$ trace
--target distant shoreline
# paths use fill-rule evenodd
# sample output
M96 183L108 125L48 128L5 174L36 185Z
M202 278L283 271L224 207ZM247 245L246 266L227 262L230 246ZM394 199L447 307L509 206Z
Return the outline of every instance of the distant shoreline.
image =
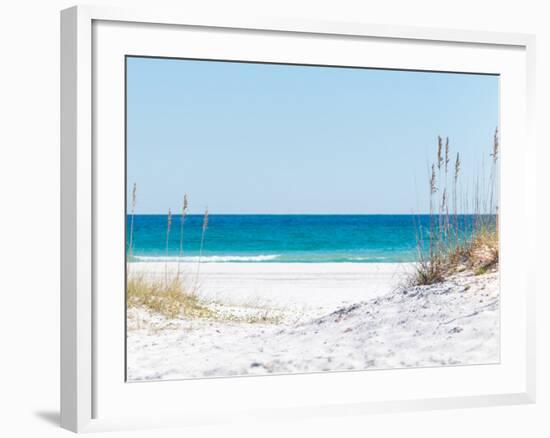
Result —
M374 258L370 259L366 257L357 259L350 258L339 260L332 260L328 259L324 261L314 260L282 260L278 258L282 255L208 255L200 257L200 264L245 264L249 263L256 264L288 264L292 265L299 264L357 264L361 265L384 264L408 264L415 263L414 259L398 261L393 259L383 260L383 258ZM143 263L152 264L162 264L163 267L166 263L178 264L178 258L181 265L187 264L190 265L199 263L199 256L184 256L180 259L176 256L144 256L139 255L132 257L135 259L126 261L132 265Z
M337 217L355 216L359 217L370 216L381 216L385 217L398 216L410 216L414 217L419 216L430 216L430 212L416 213L222 213L211 212L208 216L276 216L274 217L282 216L303 216L307 217L312 216L324 216L328 217L332 216ZM135 212L134 216L161 216L166 217L167 213L143 213ZM478 216L496 216L493 214L478 214L471 212L473 213L458 213L458 216L465 216L469 217ZM202 212L194 212L192 213L186 213L187 216L192 216L203 217L204 213ZM128 208L126 215L128 218L132 216ZM181 216L176 213L171 213L175 217Z

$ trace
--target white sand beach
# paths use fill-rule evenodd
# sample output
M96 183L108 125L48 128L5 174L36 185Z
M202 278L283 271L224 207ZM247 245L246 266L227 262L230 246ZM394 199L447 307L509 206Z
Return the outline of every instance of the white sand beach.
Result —
M130 308L128 314L128 379L132 381L275 373L327 371L491 363L499 362L499 310L498 273L489 273L477 276L467 272L456 274L443 283L429 286L404 287L404 274L413 268L410 264L313 263L305 264L261 263L205 263L200 268L200 299L222 317L211 319L167 318L143 308ZM165 276L165 263L132 263L131 272L155 276ZM193 281L197 265L181 265L180 269ZM267 315L267 322L247 322L239 316ZM169 275L177 270L177 264L168 264Z
M322 316L346 305L370 299L390 292L402 281L404 273L413 269L413 265L397 263L203 263L200 267L198 282L200 296L209 302L218 302L228 306L249 306L256 305L276 310L284 310L285 314L303 314L307 317ZM134 273L144 273L163 278L167 267L169 275L173 275L178 269L177 263L134 263L130 266ZM194 284L197 271L197 263L182 263L179 268L190 284Z

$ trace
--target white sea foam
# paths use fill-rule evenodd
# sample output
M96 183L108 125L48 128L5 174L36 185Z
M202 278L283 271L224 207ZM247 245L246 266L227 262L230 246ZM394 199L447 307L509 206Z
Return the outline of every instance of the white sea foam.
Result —
M374 261L372 260L378 261L383 260L387 260L387 257L379 256L372 256L374 257L368 256L364 257L360 256L355 256L357 257L350 257L349 260L354 261Z
M281 256L278 254L262 254L258 255L245 256L231 255L224 255L204 256L200 257L201 263L218 262L262 262L274 260ZM199 258L198 256L185 256L181 257L173 256L133 256L137 261L144 262L198 262Z

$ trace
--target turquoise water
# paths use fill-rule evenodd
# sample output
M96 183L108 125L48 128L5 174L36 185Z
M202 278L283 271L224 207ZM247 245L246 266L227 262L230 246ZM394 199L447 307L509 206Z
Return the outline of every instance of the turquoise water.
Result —
M202 262L309 262L313 263L334 262L373 263L414 261L417 253L417 226L429 228L429 216L405 215L210 215L204 239ZM133 248L131 261L178 261L180 248L180 216L173 215L167 250L166 243L167 215L135 215L133 229ZM203 217L199 215L187 215L184 224L182 261L196 261L199 255ZM472 220L473 216L459 216L463 228ZM127 218L127 251L132 218L130 214Z

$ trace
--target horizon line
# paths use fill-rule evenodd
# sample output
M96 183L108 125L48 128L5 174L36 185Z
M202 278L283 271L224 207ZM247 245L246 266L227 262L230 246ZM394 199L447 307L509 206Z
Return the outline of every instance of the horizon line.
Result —
M228 216L385 216L391 215L394 216L430 215L437 216L445 216L446 213L425 212L415 213L215 213L209 212L208 215L211 216L221 215ZM169 213L150 213L136 212L132 213L127 211L125 215L133 215L167 216ZM457 215L496 215L496 213L486 213L464 212L457 212ZM204 212L198 213L185 213L189 216L193 215L196 216L204 216ZM171 212L171 215L176 216L180 216L182 212ZM454 215L454 213L449 213L450 217Z

